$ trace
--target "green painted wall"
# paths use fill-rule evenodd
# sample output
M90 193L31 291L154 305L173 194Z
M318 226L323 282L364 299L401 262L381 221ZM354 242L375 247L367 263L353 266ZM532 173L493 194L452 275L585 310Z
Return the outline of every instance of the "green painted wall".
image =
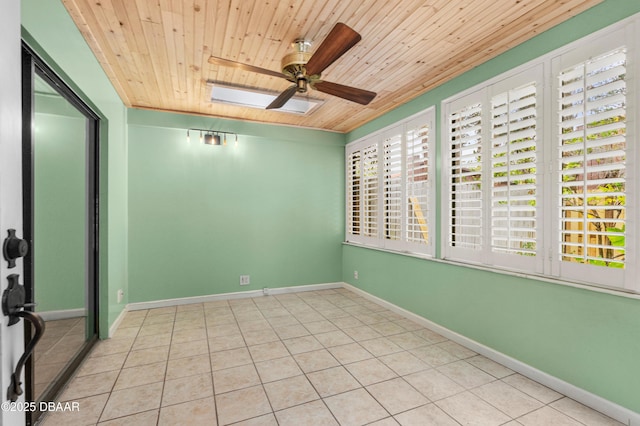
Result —
M90 105L101 117L100 176L100 249L101 255L99 269L101 284L99 299L101 337L107 337L109 327L125 307L128 290L127 255L127 155L126 109L116 92L60 0L21 0L21 20L23 37L51 67L55 69L84 101ZM124 289L126 299L120 304L115 302L118 289Z
M346 245L343 249L343 280L357 287L541 370L636 412L640 412L640 308L640 300L622 297L556 284L479 270L458 265L426 260ZM636 0L607 0L601 4L519 46L347 135L348 140L353 140L433 105L437 106L438 124L440 115L439 106L443 99L632 14L640 12L640 3ZM359 270L359 280L353 280L353 270Z
M538 281L357 247L344 245L343 250L343 276L345 281L363 290L545 372L640 413L640 367L638 361L640 350L640 300L621 297L550 283ZM359 280L353 280L353 270L359 271Z
M35 112L34 160L34 199L35 207L34 224L35 228L34 243L35 281L35 299L38 312L78 309L85 308L85 282L86 272L85 265L86 213L85 154L86 122L85 117L64 115L65 109L59 112ZM46 111L42 104L51 104L50 99L36 96L36 111Z
M280 287L342 281L340 244L343 237L344 195L344 136L335 133L133 110L129 114L129 243L130 302L148 301ZM197 134L192 131L190 144L186 140L187 127L210 128L239 133L239 146L208 146L200 143ZM240 274L250 274L250 286L239 287Z
M271 126L129 110L129 130L126 124L127 112L59 0L53 1L22 0L22 23L27 37L101 114L105 122L101 155L102 212L101 309L108 314L101 321L102 335L124 306L115 303L115 294L120 287L131 302L343 280L540 369L640 413L640 362L640 301L595 292L349 246L342 246L344 222L343 136L335 134ZM594 8L409 103L347 135L350 141L440 102L444 98L640 10L638 0L608 0ZM239 149L186 144L182 128L209 127L241 133ZM239 288L238 274L251 274L252 286ZM353 282L353 269L359 270L360 280Z

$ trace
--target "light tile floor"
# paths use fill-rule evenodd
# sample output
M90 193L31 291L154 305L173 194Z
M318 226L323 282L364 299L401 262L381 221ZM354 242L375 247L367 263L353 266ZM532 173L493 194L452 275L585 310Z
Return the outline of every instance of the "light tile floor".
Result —
M45 322L45 333L35 348L34 352L35 370L35 393L37 400L45 389L50 385L71 359L78 351L85 341L85 328L86 316L59 320L49 320Z
M614 425L619 423L382 307L348 290L338 289L241 299L128 312L113 338L99 343L60 396L59 401L79 401L80 412L54 412L43 418L43 425L229 425L403 425Z

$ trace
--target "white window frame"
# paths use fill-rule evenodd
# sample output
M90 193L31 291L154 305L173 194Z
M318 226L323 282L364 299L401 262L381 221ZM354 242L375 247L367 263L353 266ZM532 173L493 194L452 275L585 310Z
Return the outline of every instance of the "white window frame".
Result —
M382 132L380 136L380 146L379 150L381 167L381 173L379 198L381 203L380 216L380 234L381 246L386 249L397 251L406 251L404 237L405 224L404 215L404 203L405 189L403 181L405 170L405 163L403 160L405 149L405 141L403 135L404 124L398 124ZM387 141L393 141L398 142L399 139L399 152L394 154L400 157L394 161L396 166L391 177L395 183L395 187L400 186L395 190L394 198L399 198L399 206L395 205L393 210L399 215L398 219L399 223L399 234L392 238L388 238L387 233L393 231L387 228L387 192L389 189L386 185L390 178L387 174L387 163L386 158L387 154L386 145ZM400 176L397 176L399 167Z
M626 107L626 146L625 193L626 197L625 268L621 269L561 261L559 252L560 242L560 221L551 222L551 239L552 245L551 274L568 280L593 283L600 286L640 293L640 285L637 281L638 267L636 266L640 258L637 253L638 246L637 241L640 236L638 221L640 215L639 190L637 169L640 165L640 159L638 145L638 108L640 97L640 87L638 83L640 76L640 54L637 41L640 18L636 17L635 22L618 23L600 32L598 36L592 35L583 40L573 43L573 48L553 56L551 60L552 90L554 94L560 93L559 82L557 77L562 70L619 48L626 47L627 72L625 79L627 88ZM550 207L555 208L553 214L558 215L558 198L561 179L558 159L553 157L552 178L554 185L551 191L557 197L549 201ZM554 102L552 113L555 124L559 115L559 102ZM557 150L557 135L552 135L553 139Z
M538 140L542 139L543 132L542 121L542 107L545 97L542 77L543 71L542 65L535 65L523 70L511 74L471 92L466 92L461 96L443 101L441 153L443 159L441 187L442 241L442 255L444 259L499 267L521 271L525 270L542 274L543 263L541 259L543 251L542 224L543 218L538 207L535 230L537 239L536 256L526 256L515 254L505 254L492 251L491 237L492 233L492 171L491 100L495 96L530 83L536 83L536 102L537 118L536 131ZM453 135L449 123L449 118L451 114L467 106L480 104L481 112L481 211L480 215L481 225L480 245L473 249L453 245L451 239L451 223L453 219L452 211L451 186L453 175L450 165L453 160L450 147ZM539 207L544 177L542 171L544 166L543 146L536 148L536 191Z
M396 252L410 253L428 257L435 255L435 236L436 232L435 221L435 142L436 138L435 119L435 108L431 107L419 113L346 145L345 150L346 172L346 217L345 242L359 244ZM417 126L427 125L429 130L427 142L428 162L426 185L427 197L426 213L423 218L428 229L428 238L426 244L408 241L407 234L408 197L407 188L407 132ZM363 235L363 222L366 213L363 207L363 190L362 170L360 176L360 233L353 233L350 227L353 212L349 206L353 195L350 191L350 173L353 173L349 159L351 154L358 151L363 152L368 147L377 146L377 227L378 233L374 236ZM399 134L401 139L400 160L401 175L400 180L400 238L386 239L384 214L385 210L385 141Z
M640 118L640 45L640 14L637 14L484 82L442 101L441 106L441 156L442 160L440 210L441 255L443 259L507 270L573 284L601 287L620 291L640 293L640 283L636 278L640 270L637 265L640 260L640 225L640 171L640 157L638 125ZM519 255L491 253L490 230L486 219L483 223L483 250L470 250L449 246L449 186L452 178L448 167L450 138L448 124L449 114L474 100L483 102L484 110L489 110L491 95L509 87L510 80L533 71L539 78L541 90L538 103L538 134L536 178L537 203L541 205L536 225L538 242L535 259L518 259ZM626 192L625 269L620 269L561 261L559 206L560 169L558 165L559 93L558 75L561 70L622 47L626 48L627 73L624 78L627 86L626 109ZM489 191L487 180L490 176L490 146L487 142L483 160L483 190ZM483 193L483 218L490 218L490 194ZM483 138L488 141L486 122L483 117ZM490 115L484 111L483 116L490 120Z
M455 218L451 210L453 202L453 195L450 190L453 176L450 166L453 160L451 148L451 141L456 135L451 132L450 118L452 114L462 110L479 104L481 109L482 128L481 135L483 147L486 141L485 105L486 89L479 89L449 101L443 109L442 119L443 123L441 127L442 131L441 157L443 161L441 172L442 177L441 181L442 187L441 195L442 227L441 237L442 243L442 257L445 259L475 263L483 263L483 252L482 247L485 243L487 238L485 222L486 222L486 206L485 197L481 195L480 204L480 214L478 219L480 226L478 233L478 244L475 249L453 245L452 230ZM481 151L481 176L480 185L483 194L486 186L484 176L486 169L485 163L486 151Z
M369 245L374 245L379 238L380 226L379 216L381 203L378 188L380 184L380 171L381 167L380 160L375 168L368 167L369 153L376 148L376 158L379 158L380 149L378 141L364 140L356 145L353 145L351 150L346 150L346 171L347 183L345 196L346 196L347 213L346 222L346 241ZM349 188L351 173L355 173L359 175L358 198L359 203L357 213L353 213L349 207L351 202L350 198L352 195ZM365 206L369 199L367 192L375 180L376 195L377 199L373 205L369 204L369 209ZM372 235L370 231L369 222L367 218L372 210L376 212L375 221L376 233ZM359 162L357 172L350 163L350 155L355 152L359 152ZM348 224L352 223L352 214L359 216L358 221L358 231L353 233ZM374 172L375 176L370 173Z

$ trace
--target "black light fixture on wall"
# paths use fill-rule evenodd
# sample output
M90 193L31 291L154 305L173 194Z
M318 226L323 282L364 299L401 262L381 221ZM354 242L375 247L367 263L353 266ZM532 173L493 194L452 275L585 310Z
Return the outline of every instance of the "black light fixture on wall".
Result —
M238 136L236 133L207 129L203 129L191 128L187 130L187 142L190 142L190 132L192 131L199 132L199 140L205 144L210 145L227 145L227 135L232 135L235 137L235 141L234 145L237 146L238 144Z

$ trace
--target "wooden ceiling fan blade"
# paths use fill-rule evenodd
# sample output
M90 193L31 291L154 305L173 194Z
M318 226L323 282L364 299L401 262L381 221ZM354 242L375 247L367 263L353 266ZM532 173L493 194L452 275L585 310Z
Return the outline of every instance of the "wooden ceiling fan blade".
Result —
M208 62L214 65L224 66L233 68L238 69L244 71L248 71L258 73L275 77L278 77L287 79L287 76L279 72L274 71L267 69L251 65L217 57L213 56L209 57Z
M269 104L265 109L277 109L283 106L293 97L297 90L297 85L293 85L284 91Z
M361 36L351 28L342 23L337 23L330 32L309 60L305 66L308 75L314 75L319 74L361 40Z
M377 93L339 84L326 81L319 81L313 84L313 88L321 92L336 96L351 101L364 105L369 104L375 97Z

